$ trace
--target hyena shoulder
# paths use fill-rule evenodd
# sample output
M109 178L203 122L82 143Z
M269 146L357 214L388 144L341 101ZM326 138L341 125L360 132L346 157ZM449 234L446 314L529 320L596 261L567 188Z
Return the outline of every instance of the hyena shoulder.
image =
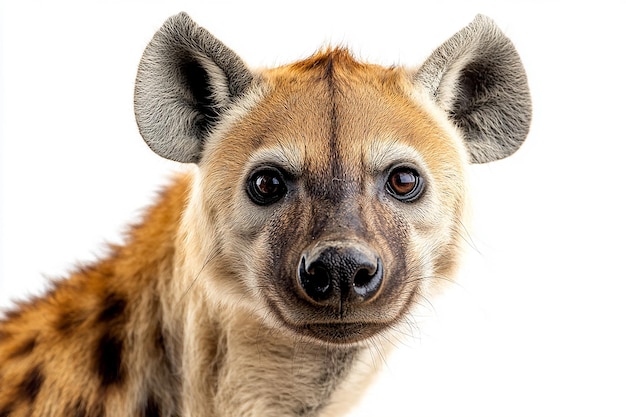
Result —
M146 377L158 373L163 382L174 378L172 360L165 342L167 330L164 321L158 276L165 278L172 276L171 254L174 250L175 227L184 208L190 181L190 176L180 176L158 197L155 205L146 212L142 222L128 230L125 246L110 246L107 257L97 262L77 268L68 278L54 282L44 295L21 302L5 313L0 323L0 416L40 415L45 416L106 416L106 398L114 392L135 385L143 385ZM161 392L158 383L136 407L149 406L151 396L170 397L171 393ZM118 415L137 415L125 413Z

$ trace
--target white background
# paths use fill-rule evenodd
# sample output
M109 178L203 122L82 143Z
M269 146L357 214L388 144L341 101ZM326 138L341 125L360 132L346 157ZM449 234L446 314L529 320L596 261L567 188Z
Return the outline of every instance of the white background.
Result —
M358 56L374 63L418 65L433 49L481 12L494 18L518 48L526 66L534 101L534 119L528 142L510 159L472 169L474 219L471 246L457 284L434 303L426 317L415 317L421 325L385 364L385 371L353 416L626 416L626 308L624 168L625 150L626 11L618 2L485 1L373 2L364 1L256 2L218 1L184 2L133 1L81 2L12 0L2 2L1 200L0 307L46 289L46 277L61 277L78 261L90 261L103 252L105 242L120 242L125 223L138 219L142 209L177 166L152 154L140 138L134 122L132 99L136 65L147 42L167 17L183 9L242 56L252 67L277 65L305 57L327 43L349 45Z

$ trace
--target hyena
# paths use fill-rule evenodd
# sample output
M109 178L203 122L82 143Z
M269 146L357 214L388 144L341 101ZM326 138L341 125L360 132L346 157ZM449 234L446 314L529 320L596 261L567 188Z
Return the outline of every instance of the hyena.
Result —
M328 48L294 64L253 71L232 51L183 13L167 20L148 45L139 65L135 94L135 112L140 133L151 149L162 157L189 164L189 171L174 178L140 222L129 229L125 244L111 247L106 258L78 269L40 297L20 303L0 321L0 416L153 417L343 416L358 399L375 373L377 359L411 324L410 311L455 275L464 236L467 165L498 160L515 152L527 136L532 113L526 76L515 47L490 19L480 16L436 49L419 68L385 67L359 62L344 48Z

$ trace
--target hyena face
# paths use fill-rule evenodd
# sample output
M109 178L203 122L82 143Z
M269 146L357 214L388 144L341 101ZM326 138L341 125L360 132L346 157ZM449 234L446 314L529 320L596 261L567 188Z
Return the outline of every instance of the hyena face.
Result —
M274 327L289 330L298 337L335 344L355 343L394 327L434 283L450 277L456 267L466 195L464 170L468 162L484 162L504 157L514 152L526 136L530 119L530 106L524 73L512 44L483 16L448 41L419 69L387 68L357 62L344 49L330 50L289 66L253 73L232 52L182 14L169 20L148 46L140 67L136 95L137 119L144 138L157 153L173 160L198 163L198 172L184 224L185 263L195 284L229 307L247 306Z
M230 263L246 267L239 274L249 295L259 297L282 324L299 333L329 342L351 342L374 334L400 319L422 288L435 277L445 275L456 254L457 226L462 214L464 153L456 136L437 124L434 117L410 98L408 74L401 70L390 70L356 63L345 51L330 51L295 65L271 71L262 77L266 93L256 106L219 140L200 164L207 174L201 191L223 189L223 194L210 198L233 202L232 208L219 213L216 223L225 226L224 248L232 257ZM234 179L224 190L223 178Z

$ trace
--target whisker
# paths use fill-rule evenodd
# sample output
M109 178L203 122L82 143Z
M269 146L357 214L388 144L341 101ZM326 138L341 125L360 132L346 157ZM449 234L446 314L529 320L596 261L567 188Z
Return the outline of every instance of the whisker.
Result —
M212 255L207 255L207 256L201 268L198 272L195 277L184 292L176 303L177 307L182 301L184 297L185 298L191 290L193 286L195 286L196 283L202 273L208 265L211 259L213 259Z
M461 220L456 220L456 224L458 225L461 230L459 230L459 235L468 246L474 250L481 256L483 255L478 246L474 240L469 230Z

